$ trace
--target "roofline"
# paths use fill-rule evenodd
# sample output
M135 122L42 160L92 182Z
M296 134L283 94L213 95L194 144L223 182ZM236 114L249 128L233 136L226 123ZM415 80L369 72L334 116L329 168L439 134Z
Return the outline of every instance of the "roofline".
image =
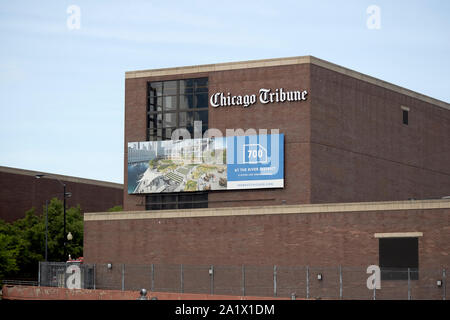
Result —
M211 64L188 66L154 69L130 71L125 72L125 79L174 75L197 73L212 72L252 68L268 67L301 64L312 64L370 83L393 91L440 107L445 109L450 110L450 104L445 102L382 80L332 63L312 56L299 56L292 57L268 59L234 62Z
M30 176L34 176L38 174L51 175L48 177L45 176L41 178L51 179L55 178L67 182L80 183L106 187L121 189L123 190L124 186L123 184L116 183L105 181L89 179L70 176L56 174L38 171L27 170L23 169L16 168L3 166L0 166L0 172L15 174Z
M84 221L134 220L137 219L160 219L183 218L215 217L232 216L248 216L271 215L298 214L331 213L353 213L385 211L412 210L450 209L450 199L438 199L436 200L409 200L405 201L373 202L339 203L319 204L286 205L268 206L242 207L232 207L193 209L163 210L139 211L106 212L88 213L84 213Z

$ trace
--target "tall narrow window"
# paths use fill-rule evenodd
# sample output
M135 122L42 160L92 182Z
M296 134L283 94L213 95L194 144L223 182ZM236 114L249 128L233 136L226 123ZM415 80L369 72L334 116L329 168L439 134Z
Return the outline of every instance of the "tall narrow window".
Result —
M404 125L408 125L409 123L409 108L402 106L401 109L402 109L402 113L403 123Z
M147 126L147 141L154 141L171 140L173 131L179 128L184 128L191 134L191 138L194 138L194 121L202 121L202 136L208 128L208 77L202 78L197 78L178 80L148 82L148 89ZM208 208L208 191L201 191L199 192L172 192L145 195L145 204L146 210L182 209L203 208Z

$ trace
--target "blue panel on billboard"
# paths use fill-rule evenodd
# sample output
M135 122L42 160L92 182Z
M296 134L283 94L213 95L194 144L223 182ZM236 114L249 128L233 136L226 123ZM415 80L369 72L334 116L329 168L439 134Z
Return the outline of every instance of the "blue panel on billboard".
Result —
M282 188L284 185L284 134L278 134L276 135L265 135L245 136L227 137L227 189L244 189L267 188ZM228 152L232 150L235 152Z
M268 188L284 188L284 134L268 135L240 136L211 138L128 143L128 194L135 194L171 192L187 192L209 190L247 189Z

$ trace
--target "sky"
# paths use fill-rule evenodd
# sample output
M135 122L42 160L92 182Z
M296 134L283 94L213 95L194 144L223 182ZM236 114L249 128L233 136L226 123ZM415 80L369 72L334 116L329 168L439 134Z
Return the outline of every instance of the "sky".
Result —
M346 0L282 1L152 1L133 0L123 1L64 0L54 1L0 0L0 166L4 166L114 182L123 183L124 130L124 83L126 71L284 57L311 55L450 103L450 1L435 0L423 1Z

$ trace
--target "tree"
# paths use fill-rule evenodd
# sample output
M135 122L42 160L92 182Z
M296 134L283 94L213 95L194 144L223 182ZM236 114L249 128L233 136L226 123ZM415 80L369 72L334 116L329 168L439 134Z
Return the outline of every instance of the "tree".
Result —
M118 212L123 211L123 209L121 205L117 205L113 207L109 209L108 208L108 212Z
M64 256L64 242L66 242L67 250L67 254L70 254L74 258L82 256L83 252L83 218L80 206L70 208L66 210L66 230L67 234L63 236L64 225L63 202L55 198L50 201L48 209L48 261L65 261L69 258ZM45 213L42 216L42 220L44 228L43 234L45 238ZM72 235L74 239L70 240L64 239L70 231ZM45 249L45 239L44 240L44 251Z
M7 223L0 219L0 279L7 277L26 278L36 278L38 261L44 261L45 251L45 206L41 215L37 215L34 207L26 212L25 217L12 223ZM48 208L48 261L66 261L68 257L64 257L64 241L63 228L64 221L63 212L63 202L55 198L50 201ZM83 255L83 218L80 206L66 209L66 230L72 234L73 238L71 241L66 240L67 246L67 253L75 258Z
M10 229L10 225L4 221L0 219L0 280L2 280L6 275L17 272L19 270L17 264L16 259L18 255L18 252L16 248L14 239L11 235Z

